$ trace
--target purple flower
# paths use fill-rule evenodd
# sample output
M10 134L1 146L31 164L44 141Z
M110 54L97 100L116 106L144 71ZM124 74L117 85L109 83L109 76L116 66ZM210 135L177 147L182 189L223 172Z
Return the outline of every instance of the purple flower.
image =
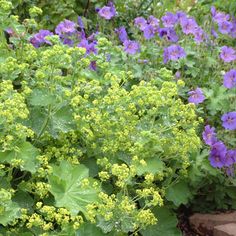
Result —
M43 44L47 44L51 45L51 42L45 39L46 36L51 36L54 34L48 30L39 30L39 32L33 36L30 40L30 41L34 47L38 48L39 47Z
M177 60L186 56L186 54L184 50L181 46L177 45L172 45L164 49L163 57L164 59L164 63L166 63L170 60L176 61Z
M154 28L157 29L159 26L159 19L158 19L151 15L152 16L149 16L147 21L149 25L150 25Z
M222 125L225 129L230 130L236 130L236 112L229 112L227 113L226 113L221 117L222 123L223 121Z
M214 38L218 38L218 35L214 28L212 26L211 30L211 34L212 34Z
M196 90L190 91L189 90L188 95L190 95L188 99L189 103L192 103L197 104L202 103L205 99L205 97L201 89L200 88L196 88Z
M162 38L164 37L168 39L168 41L175 42L177 42L179 38L174 29L175 28L161 28L157 31L159 32L159 36Z
M161 19L163 23L164 26L167 27L174 27L176 23L177 24L178 23L178 19L177 15L170 12L167 12Z
M217 142L217 136L216 138L215 128L210 126L211 125L206 125L204 130L202 134L203 139L207 145L211 145L210 146Z
M224 77L224 81L223 83L226 88L230 89L234 87L236 87L236 71L235 69L231 69L231 70L226 73L225 73Z
M108 6L105 6L100 9L99 8L98 14L103 18L107 20L109 20L113 18L115 15L116 17L116 10L114 4L111 2L109 2Z
M225 21L228 21L230 19L230 15L228 14L226 14L222 12L217 12L215 7L213 5L211 8L211 12L213 21L217 22L218 23Z
M222 21L218 23L219 28L219 32L223 34L228 34L230 33L232 28L233 28L233 24L231 22L227 21Z
M122 43L127 40L128 40L128 36L126 30L124 26L122 26L116 29L115 28L115 32L118 34L119 39Z
M72 39L66 38L61 38L61 39L63 43L63 44L71 46L73 46L74 42Z
M225 166L229 167L230 166L233 164L234 164L236 155L236 151L234 150L228 150L226 154Z
M204 41L205 36L205 32L201 29L203 28L197 27L193 34L194 34L194 39L197 44L199 44Z
M179 79L181 76L181 72L180 71L176 71L175 76L176 79Z
M234 18L232 22L232 28L230 34L232 38L236 38L236 19Z
M196 22L193 18L183 18L180 22L180 23L183 33L188 35L189 34L194 34L195 32L198 28L198 26Z
M225 62L230 62L236 60L236 53L234 49L230 47L224 46L221 49L220 58Z
M78 26L82 29L84 29L85 28L82 18L79 16L77 20L78 24Z
M146 59L138 59L138 63L143 64L147 64L149 61Z
M66 36L70 36L74 33L76 32L76 26L75 22L73 22L69 20L65 19L67 20L65 20L61 22L57 25L55 30L56 34L57 34L62 37L66 35Z
M154 37L155 35L155 28L151 25L145 25L147 26L143 29L144 37L149 40L150 39Z
M138 17L134 19L134 25L137 26L140 30L144 30L145 26L146 28L147 23L146 19L142 17Z
M232 165L226 168L226 174L231 177L234 177L234 165Z
M125 40L123 44L124 46L124 51L129 54L133 55L140 51L140 46L138 42L130 40L126 40L126 42Z
M225 165L226 157L227 150L223 142L219 141L218 141L211 146L211 150L209 158L210 162L210 163L213 167L217 167L221 168Z
M81 42L76 46L81 47L86 49L86 54L90 54L91 53L97 54L97 48L94 46L96 46L96 42L95 41L91 43L89 43L87 39L82 39Z
M187 17L186 13L181 11L177 11L176 14L177 17L179 22L183 21L181 20L187 19Z
M90 65L89 66L90 70L95 71L97 70L97 66L96 61L91 61Z

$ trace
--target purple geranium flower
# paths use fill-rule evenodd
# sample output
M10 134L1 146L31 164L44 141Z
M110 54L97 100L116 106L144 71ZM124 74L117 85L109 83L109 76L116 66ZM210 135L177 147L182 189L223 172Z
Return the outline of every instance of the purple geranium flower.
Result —
M236 156L236 151L234 150L228 150L226 154L225 166L229 167L230 166L233 164L234 164Z
M47 44L51 45L51 42L45 39L46 36L51 36L54 34L48 30L39 30L39 32L33 36L30 40L30 41L34 47L38 48L39 47L43 44Z
M145 26L143 30L144 36L145 38L149 40L150 39L154 37L155 36L155 32L156 32L154 27L151 25L146 25L146 28Z
M147 23L146 19L142 17L136 17L134 20L134 25L136 26L141 30L142 30L146 27Z
M177 42L179 38L174 29L175 28L161 28L157 31L159 32L159 36L162 38L164 37L168 39L168 41L175 42Z
M205 36L205 32L203 31L201 27L197 27L193 34L194 34L194 39L197 44L199 44L204 41Z
M209 158L210 162L210 163L213 167L217 167L221 168L225 165L227 149L222 141L218 141L211 146L211 150Z
M81 47L86 49L86 54L88 54L92 53L97 54L97 48L95 47L97 44L95 41L90 43L89 42L87 39L82 39L80 43L79 42L78 47Z
M231 69L231 70L226 73L225 73L224 77L224 81L223 83L226 88L230 89L236 87L236 71L235 69Z
M232 28L233 28L233 24L231 22L227 21L222 21L218 23L219 28L219 32L223 34L228 34L230 33Z
M187 19L187 17L186 13L181 11L177 11L176 14L177 17L179 22L183 21L181 20Z
M236 130L236 112L229 112L227 113L226 113L221 117L222 123L223 121L222 125L225 129L230 130Z
M149 16L147 21L149 25L151 25L156 31L158 29L159 25L159 19L158 19L151 15L152 16Z
M116 14L116 10L114 4L111 2L109 2L108 6L105 6L100 9L99 8L98 14L103 18L107 20L109 20L113 18Z
M205 97L201 89L200 88L196 88L196 90L190 91L189 90L188 95L190 95L188 99L189 103L192 103L197 104L202 103L205 99Z
M130 40L126 40L126 42L125 40L123 44L124 46L124 51L129 54L133 55L140 51L140 46L138 42Z
M196 19L190 18L183 18L180 22L180 23L183 33L188 35L189 34L194 34L195 32L198 28L198 26L195 20Z
M225 62L230 62L236 60L236 54L235 50L231 47L223 46L221 49L220 58Z
M126 30L124 26L122 26L116 29L115 30L115 31L118 35L119 39L123 44L124 42L124 41L128 40L128 36Z
M230 15L228 14L226 14L222 12L217 12L215 7L213 5L211 8L211 12L213 21L217 22L218 23L225 21L228 21L230 19Z
M164 49L163 57L164 59L163 58L164 63L166 63L170 60L176 61L177 60L186 56L186 54L184 50L181 46L177 45L172 45Z
M56 34L57 34L62 37L66 35L67 36L69 36L76 32L76 23L72 21L65 19L67 20L65 20L61 22L57 25L55 30Z
M211 125L206 125L204 130L202 134L203 139L207 145L211 145L210 146L217 142L217 136L216 138L215 128L210 126Z
M167 12L161 19L162 21L164 26L167 27L173 27L178 23L178 19L177 15L170 12Z

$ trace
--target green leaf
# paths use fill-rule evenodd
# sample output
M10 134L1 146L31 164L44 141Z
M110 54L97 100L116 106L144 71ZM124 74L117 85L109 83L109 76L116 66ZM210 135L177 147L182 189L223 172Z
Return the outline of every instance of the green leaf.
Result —
M181 204L187 204L189 199L192 195L189 189L187 182L183 181L180 181L179 183L173 184L167 188L166 193L166 199L169 201L173 202L177 207Z
M10 222L14 220L18 215L19 217L19 209L20 209L16 203L12 202L10 202L5 209L3 213L0 214L0 225L1 223L4 227L5 226Z
M29 103L34 106L47 106L55 103L56 99L55 95L51 94L45 89L34 89L29 99Z
M86 215L86 205L98 201L98 196L99 188L95 188L91 185L96 181L90 178L89 185L85 187L81 186L81 181L85 178L89 178L89 170L83 165L73 165L65 161L61 161L60 166L53 166L53 170L51 175L49 177L49 183L51 186L51 192L55 198L56 202L56 206L61 207L65 207L70 210L72 214L76 214L80 211Z
M86 223L82 224L82 225L77 232L77 236L104 236L104 234L100 228L96 227L96 225L89 223Z
M139 164L136 165L137 169L137 173L138 175L142 175L146 173L150 173L154 174L163 172L164 167L164 163L161 160L157 158L153 158L151 159L147 159L145 160L147 164L148 165L143 165L139 163Z
M0 152L0 162L4 162L11 163L11 161L15 159L22 160L25 162L21 165L21 169L24 170L30 171L31 173L35 173L39 162L38 163L37 156L39 155L39 151L30 143L28 142L24 142L19 145L18 146L18 150L16 151L12 151Z
M158 221L156 225L150 226L146 229L141 231L142 235L145 236L180 236L182 235L180 231L177 227L178 220L177 219L175 215L168 209L164 207L153 210L155 211L154 212L156 217L157 217Z

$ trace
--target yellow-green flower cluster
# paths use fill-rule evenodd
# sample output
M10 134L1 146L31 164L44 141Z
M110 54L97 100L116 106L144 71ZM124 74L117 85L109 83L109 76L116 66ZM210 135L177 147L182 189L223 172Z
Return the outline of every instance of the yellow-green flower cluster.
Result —
M1 148L4 150L8 150L16 148L16 143L20 141L25 141L26 137L33 137L34 134L32 130L22 124L20 121L28 118L29 111L25 102L25 95L31 92L27 87L24 92L20 93L13 89L12 81L7 80L0 83L0 121L4 126L3 130L1 134L1 140L0 144L3 146Z
M78 229L83 222L83 217L79 215L73 216L70 213L67 209L63 208L57 208L53 206L45 205L44 206L42 202L37 202L36 205L37 212L30 214L29 213L26 209L22 209L22 212L21 219L26 226L27 228L38 227L47 232L55 230L55 226L58 227L58 226L62 229L68 226L69 224L73 226L74 229Z

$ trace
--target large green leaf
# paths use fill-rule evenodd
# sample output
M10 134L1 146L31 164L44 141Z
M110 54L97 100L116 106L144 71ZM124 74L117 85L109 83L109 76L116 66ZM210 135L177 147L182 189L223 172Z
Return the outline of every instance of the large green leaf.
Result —
M39 162L38 163L37 156L39 155L39 151L30 143L28 142L24 142L19 145L18 146L18 150L16 151L12 151L0 152L0 162L4 162L11 163L11 161L15 159L22 160L25 162L21 165L21 169L24 170L31 171L29 172L35 173L37 167Z
M14 220L18 215L19 217L19 209L20 209L16 203L10 201L8 205L5 209L3 213L0 213L0 225L1 223L4 227L5 226L10 222Z
M189 199L192 195L189 189L187 182L183 181L179 181L178 183L174 184L173 184L167 188L165 197L166 197L167 200L173 202L177 207L181 204L187 204Z
M164 167L164 163L159 159L157 158L153 158L151 159L147 159L145 160L147 165L138 164L136 167L137 167L137 174L140 175L147 173L151 173L154 174L163 172Z
M34 89L29 99L29 103L34 106L46 106L52 104L54 104L56 101L56 96L52 94L51 94L45 89Z
M30 118L27 125L31 127L38 136L42 131L42 130L47 131L53 136L56 137L59 131L60 132L67 132L73 129L74 127L72 111L68 105L63 104L59 104L59 105L51 107L49 113L49 107L38 107L40 106L35 107L30 110Z
M150 226L146 229L141 231L143 236L178 236L182 235L180 231L177 227L178 220L177 219L175 215L168 209L164 207L156 209L155 209L154 213L158 220L158 222L156 225L152 226Z
M49 178L49 182L51 186L51 192L55 198L57 207L65 207L70 210L71 214L76 214L80 211L86 215L86 205L98 201L98 196L99 188L95 188L91 185L96 181L90 178L89 185L85 187L81 184L82 179L89 177L89 170L83 164L77 165L73 165L65 161L62 161L59 166L53 166L53 171Z
M100 228L96 227L96 225L89 223L84 223L79 229L77 232L77 236L103 236L105 235Z

